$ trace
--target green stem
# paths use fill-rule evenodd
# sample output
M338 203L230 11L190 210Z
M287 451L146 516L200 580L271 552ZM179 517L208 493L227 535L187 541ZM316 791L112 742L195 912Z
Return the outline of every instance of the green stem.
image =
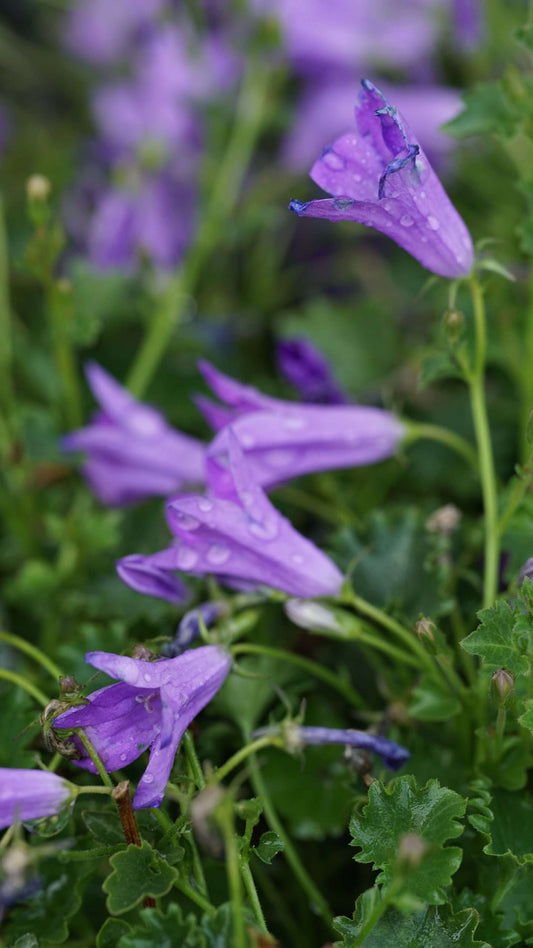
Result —
M107 772L100 757L90 741L82 729L83 728L73 728L73 732L77 735L85 748L90 758L96 767L99 774L103 782L107 788L114 789L114 784Z
M233 924L233 939L231 944L236 948L246 948L247 942L243 910L243 897L241 881L241 870L238 850L234 830L233 807L233 800L227 794L215 811L217 822L224 836L226 868Z
M205 912L209 914L214 914L215 910L214 906L200 893L195 890L192 886L180 877L174 881L174 886L178 889Z
M533 409L533 265L530 273L529 291L530 297L527 315L525 338L522 342L525 357L522 361L522 420L523 446L521 456L526 457L530 450L526 437L530 415Z
M240 861L240 870L243 883L258 924L259 928L263 933L268 934L268 930L266 922L255 884L251 869L247 861L241 858Z
M104 794L110 796L112 792L113 786L77 786L76 789L78 795L85 794Z
M8 669L0 668L0 677L22 688L36 700L40 704L44 707L48 704L50 699L36 686L32 683L28 681L22 676Z
M422 666L433 675L435 670L431 658L417 638L415 633L403 626L379 608L360 597L351 589L348 594L347 600L357 611L391 632L405 644L417 657L420 661L410 662L417 667Z
M62 386L65 417L70 428L78 428L82 422L82 411L80 385L74 354L69 334L68 315L68 302L63 297L62 292L52 279L46 282L48 308L56 367Z
M271 801L266 785L262 777L256 758L252 756L249 763L252 783L256 794L261 799L266 819L270 827L284 843L283 855L291 867L294 874L308 898L310 903L316 910L331 930L332 924L332 914L326 901L308 874L282 824Z
M486 336L486 320L482 289L476 278L472 277L469 284L473 303L476 340L476 354L475 365L469 379L471 407L478 449L480 474L483 498L485 522L484 569L483 604L485 608L491 606L496 598L497 588L499 546L498 509L496 479L485 393Z
M56 682L62 676L62 672L54 662L38 648L20 637L11 633L0 631L0 640L9 644L31 657L50 673Z
M388 908L401 886L401 880L395 879L381 897L363 927L358 933L357 940L353 945L364 945L364 940L370 934L372 930Z
M257 66L252 65L248 73L244 78L235 113L232 133L222 160L218 165L218 172L205 210L197 239L187 257L182 271L173 281L163 297L159 310L151 321L144 341L138 353L127 382L128 387L136 397L142 397L149 385L168 346L174 330L190 295L194 290L203 266L223 234L223 228L237 201L262 123L269 82L269 75L263 64ZM180 306L174 299L178 294L183 298Z
M11 311L9 297L9 259L8 246L2 197L0 195L0 397L5 411L6 419L11 419L13 406L12 364L13 352L11 321Z
M188 729L184 734L182 739L186 757L190 770L198 790L202 790L206 788L206 783L203 771L196 752L193 737Z
M524 468L518 475L512 489L505 509L501 515L498 522L498 532L501 537L515 512L520 505L531 484L533 477L533 452L530 451L525 463Z
M410 421L406 421L407 429L407 443L422 439L427 439L439 442L447 446L460 455L477 471L478 467L478 461L476 453L467 440L454 432L436 425L415 423Z
M233 655L242 654L258 654L267 656L298 666L311 675L323 681L332 687L357 709L365 708L365 703L355 690L339 676L327 668L308 658L268 646L244 643L234 646L231 650Z
M248 757L254 754L265 747L270 747L274 746L284 749L284 744L282 740L279 736L271 735L266 735L258 738L249 744L247 744L229 758L224 765L217 769L211 780L212 783L219 783L223 781L230 772L238 766Z

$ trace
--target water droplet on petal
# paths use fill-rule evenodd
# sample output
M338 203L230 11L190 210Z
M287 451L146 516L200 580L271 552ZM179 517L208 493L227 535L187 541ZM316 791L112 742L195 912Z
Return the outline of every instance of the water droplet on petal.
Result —
M213 544L209 549L207 555L207 561L213 565L222 565L230 558L230 552L229 548L220 544Z
M276 449L265 452L263 459L266 464L274 468L284 468L291 464L295 458L295 452L291 450Z
M253 503L254 498L252 493L248 491L243 491L240 493L240 497L242 504L246 507L250 507Z
M324 153L323 158L324 164L332 170L337 171L344 169L345 165L345 161L339 154L332 150L328 150Z
M202 498L198 500L198 507L201 511L206 512L210 511L213 507L213 502L207 498Z
M410 227L414 224L413 218L409 215L404 215L400 218L400 222L401 226L406 227Z
M289 430L300 430L306 427L306 421L302 417L294 416L290 416L283 419L283 427Z
M302 555L298 554L293 554L291 557L292 562L296 565L300 565L304 563L304 558Z
M435 231L439 229L440 225L439 222L435 216L431 215L430 214L427 218L427 224L430 229Z
M120 756L120 760L123 762L125 762L127 758L127 757L126 753L122 753Z
M176 512L176 517L179 527L185 530L190 531L196 530L200 525L199 521L193 517L181 511Z
M239 440L241 444L244 448L252 448L255 444L255 438L250 434L245 432L243 433L239 433Z
M144 673L143 678L146 682L150 682L152 679L152 675L146 672L147 673Z
M144 779L143 777L145 784L149 784L153 783L154 778L152 774L146 773L145 772Z
M177 549L176 561L179 568L186 570L191 569L198 562L198 554L189 547L182 546Z
M360 174L356 173L354 173L353 176L352 175L354 181L359 182L363 179L362 178Z
M278 533L278 526L275 520L269 520L262 523L255 521L250 522L249 531L257 538L267 540L274 539Z

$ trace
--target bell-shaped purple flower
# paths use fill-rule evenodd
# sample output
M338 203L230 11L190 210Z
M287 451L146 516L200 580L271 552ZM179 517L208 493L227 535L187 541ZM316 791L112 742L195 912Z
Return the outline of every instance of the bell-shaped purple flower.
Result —
M266 489L303 474L374 463L392 455L405 434L405 428L393 414L379 408L353 405L310 406L270 398L225 376L202 361L201 370L216 394L227 403L233 414L233 421L224 407L219 419L218 407L208 400L196 401L214 427L225 423L207 451L213 464L228 451L228 422L245 455L254 479Z
M126 53L130 44L135 41L139 34L152 24L164 6L166 0L114 0L111 4L106 0L80 0L72 5L66 22L64 40L71 52L86 61L96 65L110 64Z
M351 220L373 228L389 236L428 269L439 275L452 279L466 276L471 270L474 259L472 240L464 222L453 206L415 137L398 111L369 80L364 80L356 110L357 131L347 133L326 149L310 170L313 180L334 197L305 203L294 200L289 206L299 216L324 218L332 221Z
M167 496L177 490L185 483L204 483L204 450L202 443L171 428L159 412L135 399L96 363L90 363L86 369L89 384L101 408L89 425L66 436L62 443L65 450L83 452L87 457L83 471L93 490L103 503L116 506L135 502L151 496Z
M210 645L191 650L175 658L151 662L99 651L86 653L86 662L121 682L100 689L88 696L90 704L71 708L54 719L54 726L61 729L82 728L109 772L121 769L139 757L144 750L151 747L149 763L138 785L134 800L134 809L160 805L181 738L194 717L207 705L221 687L231 668L231 657L219 647ZM97 770L80 742L74 738L84 756L74 764L92 772Z
M321 352L304 337L296 337L279 341L276 348L276 357L279 370L289 382L299 393L306 402L333 404L348 404L349 399L335 380L331 367Z
M43 818L57 814L73 795L74 788L66 781L54 773L38 770L0 768L0 830L17 821L24 822Z
M290 741L296 746L331 744L340 744L369 751L380 755L386 768L398 770L411 756L409 751L391 740L356 729L348 729L293 725L291 729Z
M172 499L166 506L167 521L176 539L172 547L143 559L150 568L182 571L197 575L213 574L221 580L239 588L268 586L298 597L335 596L340 590L344 578L333 562L311 542L298 533L270 502L253 476L236 438L228 431L224 464L209 459L208 476L210 492L208 496L185 495ZM119 571L125 560L116 564ZM122 577L128 583L128 578L122 570Z

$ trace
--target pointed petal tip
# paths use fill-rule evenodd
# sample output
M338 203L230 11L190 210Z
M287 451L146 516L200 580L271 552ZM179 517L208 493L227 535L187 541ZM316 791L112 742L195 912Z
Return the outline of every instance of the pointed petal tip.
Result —
M299 215L304 211L307 206L308 202L301 202L296 199L292 199L288 205L288 209Z

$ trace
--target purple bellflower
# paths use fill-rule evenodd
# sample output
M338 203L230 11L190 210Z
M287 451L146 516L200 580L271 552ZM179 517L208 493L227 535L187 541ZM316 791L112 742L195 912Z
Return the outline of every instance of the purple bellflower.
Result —
M297 597L335 596L340 590L343 578L335 564L311 542L298 533L270 502L254 478L235 436L228 432L226 466L208 461L209 496L184 495L173 499L166 506L167 521L175 538L174 545L163 551L137 560L142 569L143 559L149 569L176 570L198 575L214 574L220 581L242 588L271 587ZM116 564L120 575L129 584L128 557Z
M254 479L263 487L269 488L303 474L374 463L392 455L405 434L405 428L393 414L375 407L343 405L309 406L271 398L222 374L203 361L200 368L215 393L235 412L233 420L229 419L225 408L219 418L217 406L204 399L196 400L209 421L216 426L225 424L208 449L208 455L214 464L227 451L228 421L246 456Z
M276 348L276 357L278 368L291 385L295 388L306 402L330 404L348 404L349 399L334 379L331 367L321 352L306 339L302 337L286 339L279 341Z
M311 170L312 179L334 197L302 203L294 199L289 206L298 216L323 218L332 221L351 220L373 228L389 236L428 269L439 275L452 279L466 276L471 270L474 259L472 240L464 222L453 206L415 137L398 111L369 80L363 80L356 112L357 133L349 131L324 151Z
M190 647L200 633L200 622L207 628L213 625L219 618L228 614L228 604L221 600L219 601L207 601L188 611L180 621L173 641L165 644L161 650L161 654L166 658L174 657L180 654Z
M82 59L95 65L103 65L112 64L118 58L126 54L131 43L135 41L139 35L153 24L165 4L166 0L115 0L111 3L106 0L78 0L71 8L66 22L64 35L65 43L72 53Z
M138 785L134 800L134 808L158 807L162 801L178 746L185 731L193 719L212 699L224 682L231 668L231 657L217 646L210 645L190 650L175 658L150 662L99 651L86 653L86 662L121 681L102 688L88 696L90 704L69 709L55 719L54 726L63 729L82 727L109 772L121 769L136 759L150 746L151 751L148 765ZM73 738L83 755L75 764L92 772L97 771L78 738Z
M0 768L0 830L17 821L29 821L39 819L57 814L73 795L72 785L54 773L38 770Z
M178 489L185 483L204 483L204 446L197 440L171 428L159 412L135 399L96 363L90 363L86 370L90 387L101 408L89 425L66 436L63 440L64 450L83 452L87 457L83 471L91 487L103 503L115 506L127 504L152 496L167 496Z
M390 769L397 770L410 758L410 752L406 749L392 741L357 729L346 729L295 725L291 724L290 737L291 747L299 748L308 745L341 744L373 752L381 756L385 766Z

